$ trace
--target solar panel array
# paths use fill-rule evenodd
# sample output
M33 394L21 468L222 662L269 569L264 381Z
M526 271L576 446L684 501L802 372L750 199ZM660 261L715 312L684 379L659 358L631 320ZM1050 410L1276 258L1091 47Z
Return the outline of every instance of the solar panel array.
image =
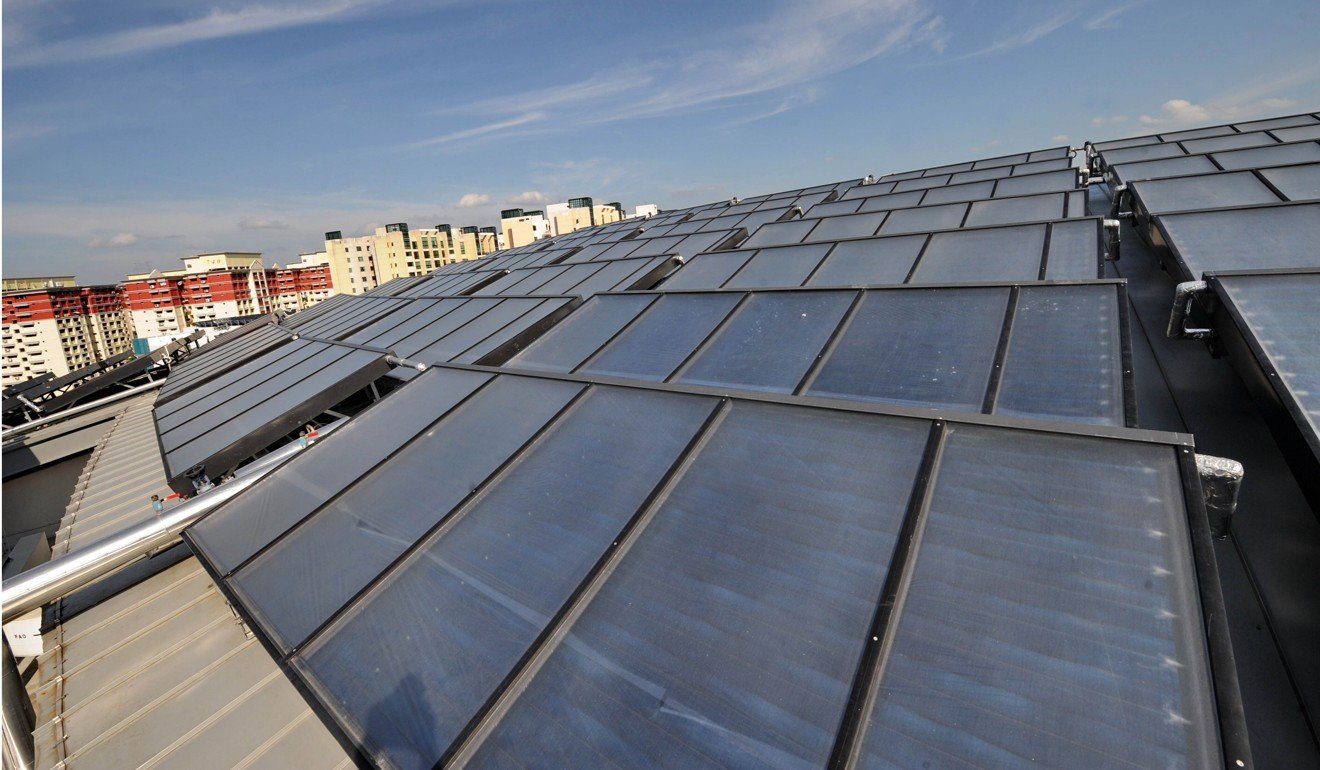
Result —
M855 754L865 762L917 763L933 754L979 766L1048 756L1052 764L1220 764L1210 673L1199 624L1184 485L1184 446L1146 433L1097 437L781 402L437 367L307 452L188 531L187 538L290 671L370 762L422 768L450 759L476 764L823 765L833 756Z
M165 431L188 440L187 425L284 375L287 354L399 357L431 365L388 372L405 383L185 533L232 603L326 721L363 761L380 765L826 765L1215 765L1244 755L1234 673L1222 666L1227 634L1189 438L1138 430L1125 282L1104 279L1109 229L1089 209L1069 148L1054 148L880 177L849 180L709 204L581 230L378 287L366 296L330 301L280 324L287 339L236 366L225 350L167 406ZM196 427L223 428L219 413Z
M1315 346L1320 337L1320 316L1315 292L1320 264L1320 142L1320 115L1308 114L1196 130L1158 142L1095 145L1099 157L1126 180L1138 173L1149 178L1130 182L1131 204L1140 232L1159 250L1167 268L1183 281L1209 280L1204 292L1191 304L1192 318L1217 355L1225 353L1256 401L1303 490L1320 511L1320 440L1317 436L1314 397L1320 378L1320 357ZM1168 158L1139 162L1136 153ZM1198 173L1207 161L1216 168L1209 173Z

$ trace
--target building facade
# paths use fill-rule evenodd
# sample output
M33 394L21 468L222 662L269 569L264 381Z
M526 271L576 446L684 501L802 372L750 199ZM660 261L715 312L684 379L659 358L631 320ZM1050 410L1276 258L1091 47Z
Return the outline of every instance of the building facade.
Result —
M596 204L591 197L579 197L560 204L553 204L547 207L546 214L551 222L552 234L557 236L567 234L585 228L619 221L626 217L620 203Z
M120 287L112 285L64 286L4 292L3 297L3 382L5 386L46 374L58 377L130 349L134 335L132 322Z
M325 252L334 291L338 293L361 294L381 284L400 277L423 275L456 261L476 258L486 252L476 253L483 240L479 237L471 241L464 241L462 231L457 236L450 225L442 224L432 228L411 228L405 223L393 223L377 229L371 235L344 237L342 231L327 231Z
M502 241L499 248L506 249L522 246L552 235L552 226L544 211L525 211L519 208L505 210L501 212L500 234Z

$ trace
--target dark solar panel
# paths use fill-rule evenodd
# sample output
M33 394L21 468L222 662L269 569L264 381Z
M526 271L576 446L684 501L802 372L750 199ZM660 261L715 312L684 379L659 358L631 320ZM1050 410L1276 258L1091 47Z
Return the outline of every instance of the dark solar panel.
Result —
M191 493L185 474L198 465L213 479L235 468L237 464L388 371L384 353L303 339L288 342L156 408L156 425L171 486Z
M1106 244L1101 220L1089 218L1020 225L953 230L907 235L698 254L661 284L664 290L695 289L899 284L913 282L1019 281L1045 278L1057 280L1102 278Z
M274 648L332 726L374 764L427 768L440 762L554 765L824 765L844 755L912 765L948 759L990 765L1027 758L1064 764L1218 765L1220 738L1203 626L1220 605L1216 585L1198 585L1196 562L1210 546L1199 498L1183 499L1192 463L1179 436L1025 424L1012 427L818 404L435 367L186 531L188 540L252 627Z
M1320 252L1320 204L1312 203L1169 214L1157 217L1155 222L1176 263L1187 280L1197 280L1206 272L1274 268L1300 268L1316 266Z
M1114 425L1135 424L1124 334L1124 298L1119 283L1092 282L1083 284L845 290L662 293L652 302L634 294L597 296L509 362L508 367L587 374L982 412L1035 416ZM1052 367L1050 360L1067 361L1066 366Z

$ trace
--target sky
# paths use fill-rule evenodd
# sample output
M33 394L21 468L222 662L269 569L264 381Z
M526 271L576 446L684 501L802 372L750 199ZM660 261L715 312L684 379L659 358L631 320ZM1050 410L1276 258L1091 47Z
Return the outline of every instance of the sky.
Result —
M502 207L534 208L575 196L670 208L1019 151L1320 108L1320 2L1293 0L1263 3L1151 0L1026 3L1007 0L886 0L591 2L305 0L6 0L3 4L3 269L4 276L74 274L83 282L114 282L129 272L175 267L190 253L262 251L269 266L322 248L325 230L357 235L389 222L495 225Z

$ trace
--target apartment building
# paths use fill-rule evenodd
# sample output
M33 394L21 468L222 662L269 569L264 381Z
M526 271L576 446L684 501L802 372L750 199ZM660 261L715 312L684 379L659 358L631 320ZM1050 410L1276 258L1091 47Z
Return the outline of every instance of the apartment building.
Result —
M426 274L452 262L481 256L476 251L480 241L464 242L461 250L456 248L456 238L450 225L442 224L432 228L410 228L407 223L393 223L377 229L373 234L345 238L341 230L326 232L326 252L333 288L339 293L362 294L380 284L396 278Z
M461 261L478 258L494 252L499 249L497 232L495 227L463 226L454 238L456 253L452 255L454 261Z
M75 276L43 276L4 278L2 282L4 292L61 287L72 287L76 285Z
M538 210L529 211L519 208L502 210L501 214L500 233L501 239L500 248L504 249L522 246L552 235L552 226L544 211Z
M619 221L626 217L620 203L595 204L591 197L577 197L563 203L552 204L546 208L546 216L551 221L552 235L564 235L585 228Z
M10 385L47 373L57 377L130 349L134 335L132 321L120 288L113 285L82 286L64 285L3 292L3 384ZM17 282L45 279L11 279Z
M333 293L329 261L326 251L299 254L299 262L283 267L275 263L266 273L266 282L269 292L271 309L287 313L294 313L308 308L327 298Z

